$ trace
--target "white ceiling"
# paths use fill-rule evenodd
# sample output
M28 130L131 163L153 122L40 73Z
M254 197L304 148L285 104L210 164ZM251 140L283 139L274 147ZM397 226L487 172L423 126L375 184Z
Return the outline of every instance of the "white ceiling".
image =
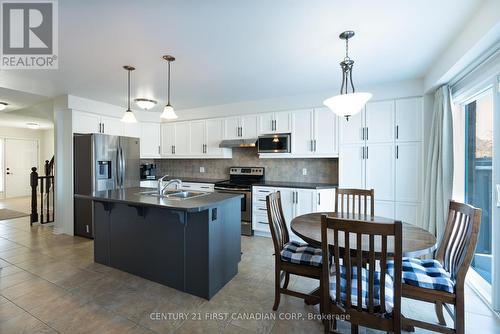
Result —
M357 31L350 45L350 56L355 60L354 81L358 87L369 84L421 78L467 22L480 4L481 0L427 0L411 1L391 0L325 1L265 0L244 1L226 0L204 1L174 0L170 1L64 0L59 2L59 70L45 70L1 71L0 86L51 97L67 93L119 105L126 105L126 74L121 65L129 64L138 67L132 74L132 96L159 99L158 110L165 101L165 82L166 66L160 55L171 54L178 58L172 66L172 104L178 109L331 90L336 92L340 79L339 63L344 55L344 45L337 37L340 32L349 29Z

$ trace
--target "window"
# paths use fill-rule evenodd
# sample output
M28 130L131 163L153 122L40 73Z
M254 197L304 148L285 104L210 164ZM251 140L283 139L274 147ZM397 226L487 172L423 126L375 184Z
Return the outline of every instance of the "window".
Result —
M465 164L464 169L465 178L464 183L465 187L464 192L466 202L474 206L482 209L482 218L479 236L476 251L472 265L478 274L491 284L492 260L492 211L493 141L493 96L490 90L464 105L465 117Z

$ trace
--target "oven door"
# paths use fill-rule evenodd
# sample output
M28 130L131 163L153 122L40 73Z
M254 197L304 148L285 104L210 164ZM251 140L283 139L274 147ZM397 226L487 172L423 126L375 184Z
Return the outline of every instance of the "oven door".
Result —
M291 151L290 134L277 134L271 135L259 136L258 141L258 153L290 153Z
M215 191L220 193L239 194L244 196L241 199L241 224L242 222L241 231L242 235L252 235L252 229L251 216L252 204L251 202L252 198L252 194L250 190L241 188L241 189L219 187L215 186Z

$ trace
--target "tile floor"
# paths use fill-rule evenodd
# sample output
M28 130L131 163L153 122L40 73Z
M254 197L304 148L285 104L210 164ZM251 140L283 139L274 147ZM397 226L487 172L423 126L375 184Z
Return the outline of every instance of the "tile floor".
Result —
M30 228L28 217L0 222L0 333L199 333L323 333L322 324L316 320L286 320L284 316L299 315L305 318L318 313L316 307L307 306L301 300L283 295L278 313L272 313L274 291L273 282L273 253L271 239L257 237L242 237L243 255L238 275L221 290L212 300L208 301L93 262L92 251L92 241L81 238L53 234L50 226L35 226ZM468 333L480 329L481 333L500 333L500 321L471 290L466 290L466 324ZM404 300L403 311L413 317L434 322L433 305ZM23 199L0 201L0 207L28 212L29 203ZM311 290L316 284L311 280L296 278L290 282L292 287L304 291ZM214 314L276 315L276 319L243 319L237 316L215 318ZM340 323L340 332L350 332L348 324ZM360 329L361 333L372 333L375 331ZM180 317L181 312L187 314L187 320ZM417 329L417 333L427 332Z

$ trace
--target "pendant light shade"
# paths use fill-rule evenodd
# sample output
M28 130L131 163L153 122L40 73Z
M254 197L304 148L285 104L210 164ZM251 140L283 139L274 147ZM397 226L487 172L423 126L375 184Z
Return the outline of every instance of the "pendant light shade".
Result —
M178 117L175 112L174 108L171 106L170 101L170 65L172 61L175 61L175 57L174 57L170 55L164 55L162 58L167 61L168 66L167 69L167 103L164 108L160 118L168 120L177 119Z
M137 123L135 116L130 108L130 72L134 70L135 70L135 68L127 65L122 67L126 70L127 70L128 74L127 79L128 77L128 91L127 89L128 97L128 106L121 120L122 122L127 123Z
M339 35L339 38L346 41L346 56L340 64L342 69L342 83L339 95L333 96L323 101L324 105L331 109L336 114L345 117L348 121L350 116L354 115L360 112L368 101L372 98L372 94L364 92L355 92L354 85L352 79L352 70L354 61L349 58L348 53L348 40L353 37L355 33L352 31L345 31Z
M4 110L8 105L8 103L4 102L0 102L0 111Z

